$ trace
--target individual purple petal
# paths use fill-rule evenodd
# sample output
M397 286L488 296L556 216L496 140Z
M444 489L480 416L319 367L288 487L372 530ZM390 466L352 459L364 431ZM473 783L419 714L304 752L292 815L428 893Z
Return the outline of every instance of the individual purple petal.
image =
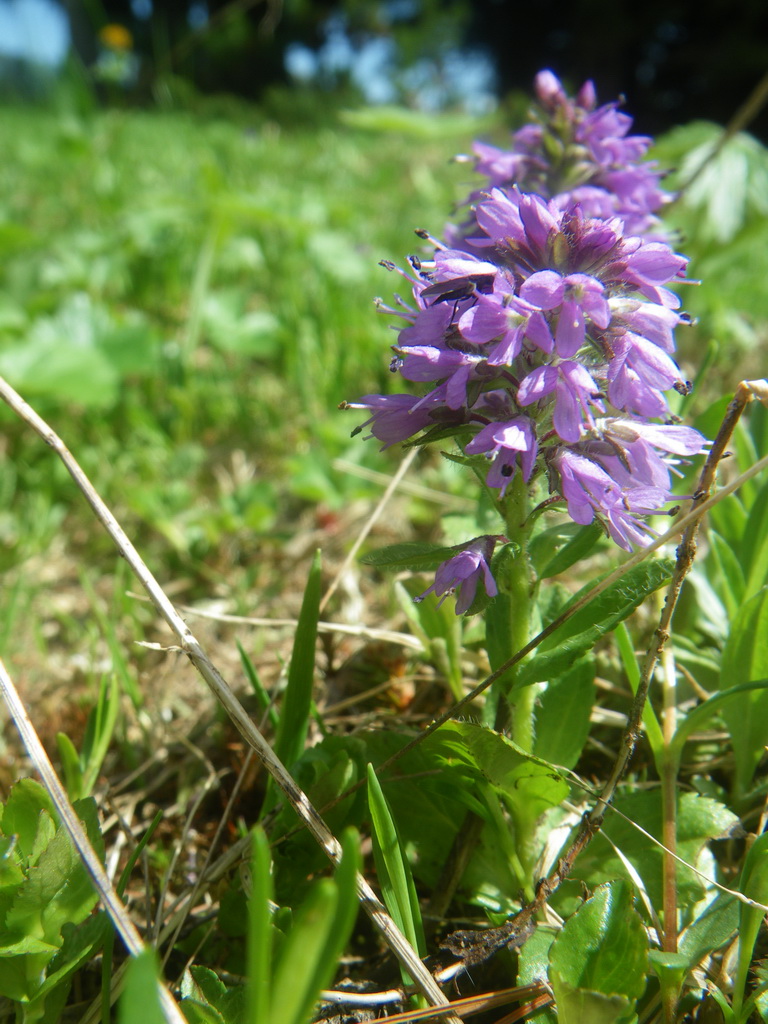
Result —
M504 336L490 352L487 359L488 366L510 366L521 351L523 339L523 327L519 327L508 331Z
M673 332L675 327L681 323L682 319L678 313L661 305L654 303L639 301L629 304L633 307L624 312L621 311L621 303L618 304L617 312L633 333L645 337L668 353L672 353L675 348Z
M562 275L554 271L545 270L534 273L524 281L520 289L520 297L543 310L552 310L561 304L565 291L565 284Z
M590 318L597 327L604 329L608 327L611 317L610 307L605 296L605 286L596 278L590 275L582 274L571 274L564 279L567 291L570 296Z
M579 399L579 395L570 388L563 380L559 378L555 391L556 397L555 408L553 416L553 424L560 438L569 443L574 443L578 441L582 432L582 416L583 406Z
M521 383L516 396L518 403L524 407L543 398L554 390L557 385L559 377L557 368L550 366L541 366L532 371Z
M521 220L528 238L537 250L543 250L546 246L550 235L557 233L559 229L559 221L555 214L539 196L530 194L520 194L519 211Z
M662 391L669 390L680 377L680 372L675 362L664 350L641 336L629 332L613 342L614 355L609 364L607 374L609 382L614 379L624 364L630 367L651 387Z
M472 344L480 345L485 344L502 335L507 329L507 317L503 307L491 296L478 296L477 302L462 313L458 320L458 327L463 337Z
M674 454L689 456L697 455L704 451L710 442L696 429L682 425L668 424L639 423L633 422L632 429L644 440L655 447Z
M688 262L687 258L672 251L667 244L655 242L650 242L645 244L629 257L627 263L631 278L636 281L652 285L663 285L680 276L684 271Z
M527 322L525 330L525 336L531 340L544 352L548 354L554 350L554 339L547 320L541 312L535 311L530 316Z
M443 349L432 346L412 346L407 349L397 350L402 356L401 374L407 379L418 382L432 381L447 377L468 364L473 364L479 361L480 357L452 349Z
M562 305L555 334L555 344L558 354L563 357L574 356L584 343L585 335L585 323L582 310L578 304L571 300L565 300Z

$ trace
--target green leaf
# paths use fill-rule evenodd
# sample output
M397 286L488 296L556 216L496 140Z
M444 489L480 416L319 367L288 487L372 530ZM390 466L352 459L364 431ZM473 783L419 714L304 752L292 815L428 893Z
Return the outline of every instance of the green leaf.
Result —
M594 523L583 526L567 523L544 530L535 535L531 543L529 552L540 579L549 578L560 574L588 555L604 534L598 524Z
M601 886L566 922L554 941L550 953L550 979L555 994L560 1024L581 1024L585 1021L629 1021L632 1017L635 1003L645 989L648 964L648 938L640 916L634 909L632 888L626 881L618 880Z
M66 789L71 800L80 798L83 794L82 770L78 753L67 733L57 732L56 739L63 770Z
M251 685L258 703L261 714L266 714L273 730L277 729L279 718L270 695L263 685L255 666L238 639L237 644L242 666Z
M733 1009L738 1021L742 1008L749 970L757 937L765 915L764 909L739 904L739 950L736 977L734 981ZM764 905L768 904L768 832L764 832L756 838L747 852L739 884L739 890L751 900Z
M248 1020L253 1024L269 1024L269 1009L272 998L272 956L273 934L270 905L273 895L269 844L262 827L256 827L252 832L251 867L252 890L248 903L249 924L248 935L248 974L247 978L248 998Z
M737 697L741 699L745 694L768 689L768 679L738 685L711 695L707 700L693 709L678 725L669 749L670 754L676 759L678 764L682 755L683 746L692 734L705 728L718 713L730 702Z
M662 862L663 850L632 825L633 821L661 843L662 833L662 814L660 789L623 795L615 801L615 807L626 817L608 813L603 828L605 834L631 862L643 881L651 903L655 906L662 906ZM691 793L679 793L677 801L677 854L684 861L698 868L702 851L710 840L727 836L738 820L737 816L717 800ZM597 884L608 875L625 876L625 869L617 855L602 835L597 835L575 864L573 875L590 884ZM679 904L684 911L702 898L706 890L706 881L679 862L676 869Z
M537 929L524 944L518 955L518 965L517 986L524 986L538 981L549 983L549 956L551 947L554 940L554 934ZM526 1019L531 1024L557 1024L557 1015L555 1009L547 1009Z
M626 618L651 594L670 580L674 565L670 558L643 563L630 570L622 579L578 611L541 643L531 659L518 666L516 673L516 684L522 686L556 677L570 668L576 659L596 644L598 640ZM599 578L578 592L565 607L564 612L595 585Z
M461 547L448 547L417 542L392 545L366 554L360 559L363 563L380 568L406 570L417 572L424 571L432 571L439 567L443 562L457 554Z
M749 513L742 541L741 563L746 575L744 598L750 598L768 583L768 482L765 483L756 497Z
M45 979L36 993L35 1000L42 1004L53 991L64 982L68 985L71 975L100 949L104 941L105 935L109 933L112 927L103 911L89 917L78 926L66 924L62 927L63 942L59 950L47 965ZM50 1006L46 1003L46 1013Z
M306 1024L319 991L315 983L320 974L330 975L336 968L335 962L328 963L326 956L328 945L333 936L331 931L338 907L338 890L332 879L321 879L312 888L302 905L295 914L292 927L280 951L279 959L274 971L269 1024Z
M768 646L765 641L768 631L768 587L756 594L743 605L731 625L731 630L722 656L721 673L721 689L730 688L734 685L768 679ZM763 755L768 728L768 690L763 689L745 693L728 701L723 708L722 715L731 737L736 765L733 790L738 797L747 790Z
M83 772L82 796L89 796L97 781L112 738L119 711L120 697L120 689L116 673L112 673L108 676L102 676L97 702L89 714L82 746L81 761Z
M662 1004L675 1006L690 968L686 958L682 953L657 950L650 950L649 957L651 966L659 979L662 995Z
M216 1009L205 1003L190 996L182 999L180 1005L186 1019L191 1024L231 1024Z
M690 968L697 965L709 954L719 949L727 943L737 931L739 922L739 904L734 896L719 892L715 898L706 908L682 933L678 947L680 953L685 956Z
M727 541L714 530L710 530L708 535L711 546L712 556L717 566L720 585L717 589L726 607L729 619L733 619L744 600L746 584L744 572L737 554Z
M308 728L314 683L317 629L322 582L320 553L318 551L313 561L299 616L278 729L275 741L275 752L285 765L291 766L300 756L304 748Z
M504 735L468 722L448 722L427 738L422 745L426 753L446 766L463 768L469 778L489 784L504 798L523 830L531 825L548 808L559 805L567 796L570 788L557 769L542 759L527 753Z
M118 1003L118 1024L166 1024L161 1004L158 985L158 965L154 951L147 949L137 956L131 958L126 971L123 990Z
M595 670L594 659L590 656L579 659L565 674L549 682L546 689L538 695L535 716L535 732L534 753L545 760L570 768L575 766L580 756L589 733L590 719L595 697Z
M452 602L441 601L432 593L420 602L414 601L414 594L418 594L420 587L411 585L416 581L408 581L407 585L398 581L394 585L397 599L416 636L421 640L428 655L438 670L445 675L455 699L459 700L464 695L462 662L462 618L456 615Z
M426 945L420 908L409 864L384 794L372 765L369 763L367 772L368 786L368 799L371 818L374 858L384 903L400 929L420 956L425 956Z
M33 779L20 779L12 788L3 811L2 824L3 833L7 836L17 835L17 845L19 853L26 857L32 857L35 849L39 852L38 833L42 825L47 830L52 820L56 818L55 807L49 795L43 786ZM49 833L51 837L55 829L55 825ZM41 819L41 812L45 812L45 818ZM45 820L49 825L43 825Z

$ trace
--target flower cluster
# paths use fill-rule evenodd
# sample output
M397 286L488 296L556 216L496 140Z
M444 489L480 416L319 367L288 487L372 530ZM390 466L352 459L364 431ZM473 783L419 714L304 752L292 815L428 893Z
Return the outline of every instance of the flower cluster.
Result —
M403 320L391 368L408 381L432 386L425 395L368 395L350 406L370 411L365 427L386 446L429 433L472 435L463 452L488 459L487 483L503 498L516 473L527 483L540 474L577 524L599 521L616 543L625 549L649 543L652 533L644 517L661 512L671 499L670 468L677 458L701 453L706 443L697 431L673 422L664 392L687 389L674 360L674 329L685 321L677 296L666 286L684 277L687 260L663 242L638 234L638 224L648 224L655 171L642 174L632 161L645 151L648 140L626 137L628 122L612 105L595 110L594 91L586 85L573 103L550 72L537 77L538 98L602 170L585 184L554 196L526 191L517 185L492 188L473 205L474 233L446 245L435 240L434 258L426 263L412 256L408 279L414 301L381 308ZM480 538L440 567L431 590L443 596L461 587L457 612L466 611L481 579L491 597L496 588L488 568L495 538ZM553 167L547 165L541 125L531 125L516 134L517 148L505 171L546 188ZM610 201L592 203L596 180ZM639 196L648 201L641 217ZM628 211L632 194L639 202Z
M658 225L657 213L672 197L660 187L660 173L654 163L644 159L652 141L650 137L628 134L633 119L612 103L598 107L593 82L586 82L573 100L567 96L561 84L551 71L542 71L536 76L534 87L538 103L532 112L534 121L513 134L511 148L506 150L478 142L473 146L475 170L486 177L488 188L509 188L515 185L522 191L535 193L552 199L561 210L577 202L586 216L606 218L618 216L623 220L625 233L646 235Z

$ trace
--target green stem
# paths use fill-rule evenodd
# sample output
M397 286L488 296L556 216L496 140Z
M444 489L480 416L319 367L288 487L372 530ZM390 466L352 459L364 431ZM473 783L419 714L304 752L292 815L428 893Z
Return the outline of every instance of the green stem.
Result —
M519 472L514 476L504 500L504 509L507 537L513 549L499 562L499 577L500 595L496 613L488 618L489 633L503 634L493 637L493 648L501 663L525 645L530 638L533 603L534 579L527 548L530 529L528 518L530 510L530 497L527 485ZM515 742L525 750L532 751L534 739L534 711L537 687L528 687L515 691L515 671L511 670L499 683L495 726L500 729L508 727Z

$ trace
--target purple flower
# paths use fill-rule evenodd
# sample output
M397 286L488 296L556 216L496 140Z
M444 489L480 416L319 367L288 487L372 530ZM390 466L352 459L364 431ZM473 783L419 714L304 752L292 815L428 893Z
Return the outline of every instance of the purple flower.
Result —
M588 370L580 362L567 361L554 365L538 367L524 379L518 390L517 401L521 406L528 406L554 392L555 400L553 423L558 434L565 442L579 441L584 421L591 427L594 422L589 406L593 406L601 412L605 412L603 403L595 397L599 390Z
M367 395L355 403L342 403L343 409L357 408L370 410L372 415L353 432L357 433L370 426L370 432L365 438L375 437L384 443L383 448L410 438L429 425L432 421L432 412L435 406L440 404L441 396L434 391L427 401L414 396L402 394L388 395Z
M536 121L515 132L509 151L477 142L474 147L476 171L487 178L486 188L509 189L514 186L528 192L535 192L553 201L558 208L564 209L577 201L587 217L621 217L627 235L647 235L658 228L658 212L672 197L660 187L660 173L654 163L645 159L652 141L648 136L629 135L633 119L612 102L598 108L593 84L587 81L574 99L569 98L556 76L547 70L537 74L534 85L539 107L534 113ZM471 226L464 225L463 234L471 234ZM476 202L480 193L474 193L471 199Z
M433 259L409 258L412 273L400 271L411 287L413 300L379 308L398 317L401 324L391 368L422 388L421 396L368 396L353 407L370 409L370 418L361 426L387 445L423 434L448 438L474 432L464 452L488 458L487 484L503 504L516 471L531 488L546 489L565 502L571 519L583 525L597 519L621 548L647 544L652 533L643 517L661 513L672 499L671 475L680 461L702 452L707 443L696 430L670 423L666 392L681 385L675 357L674 329L688 322L670 285L682 279L688 260L661 240L647 235L666 196L658 186L658 173L644 159L650 140L629 134L631 119L613 104L598 107L591 82L570 98L552 72L541 72L536 81L540 118L515 134L511 152L477 145L478 168L488 174L491 190L475 196L472 220L445 245L436 240ZM458 613L470 607L481 576L491 597L497 592L488 566L495 539L479 538L439 568L432 591L443 597L459 587Z
M448 594L454 594L458 588L459 594L456 604L456 614L463 614L468 610L474 600L481 577L487 594L491 598L497 595L498 589L489 565L496 541L496 537L484 536L475 540L455 556L443 563L436 572L435 582L415 600L423 601L429 593L436 593L440 597L438 607Z
M487 478L488 486L500 488L500 497L504 496L506 489L512 478L516 467L519 463L524 480L528 481L532 474L537 453L537 444L532 422L526 417L519 417L502 423L492 423L485 427L466 445L465 450L467 454L485 453L493 460Z
M660 510L669 499L663 488L648 486L622 488L598 463L567 448L561 448L552 461L560 477L563 494L567 502L569 515L576 523L589 524L597 516L604 524L610 535L619 546L630 552L633 545L645 546L651 542L654 533L640 517Z

